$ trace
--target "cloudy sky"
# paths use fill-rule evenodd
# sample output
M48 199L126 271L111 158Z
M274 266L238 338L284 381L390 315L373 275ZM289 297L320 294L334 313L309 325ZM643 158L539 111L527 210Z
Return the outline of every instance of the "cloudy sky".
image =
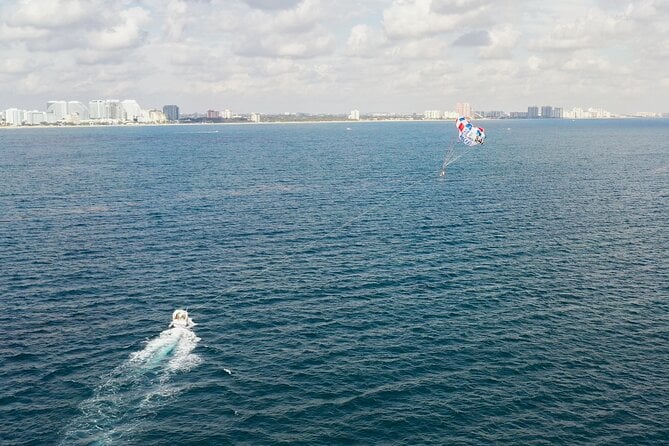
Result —
M136 99L144 109L175 102L185 113L228 108L236 112L311 112L346 113L355 107L364 112L422 112L429 109L452 110L457 101L469 101L475 109L517 111L532 105L603 107L614 112L669 111L669 0L362 0L0 0L0 109L11 107L45 109L45 101L58 99L87 101L98 98Z

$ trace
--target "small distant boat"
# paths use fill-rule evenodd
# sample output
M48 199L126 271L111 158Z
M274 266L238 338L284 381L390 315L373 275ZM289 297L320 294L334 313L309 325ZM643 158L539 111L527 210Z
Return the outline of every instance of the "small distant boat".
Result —
M172 319L169 328L185 328L190 329L196 325L189 316L187 310L178 309L173 312Z

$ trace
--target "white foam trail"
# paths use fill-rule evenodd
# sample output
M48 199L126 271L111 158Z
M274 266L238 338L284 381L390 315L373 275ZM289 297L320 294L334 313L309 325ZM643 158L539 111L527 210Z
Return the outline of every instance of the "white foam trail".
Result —
M137 367L146 367L151 368L164 366L166 361L166 371L172 372L181 371L187 371L198 364L200 360L199 356L192 354L192 351L200 340L191 330L179 327L163 331L158 337L148 342L144 349L131 355L129 363Z
M175 397L184 388L172 382L174 374L186 372L201 363L201 358L193 352L200 339L190 330L183 328L173 328L164 331L158 336L150 340L142 350L132 353L125 362L113 370L95 390L92 396L80 404L81 414L67 427L60 443L62 445L93 444L105 445L112 444L123 444L128 436L140 426L146 416Z

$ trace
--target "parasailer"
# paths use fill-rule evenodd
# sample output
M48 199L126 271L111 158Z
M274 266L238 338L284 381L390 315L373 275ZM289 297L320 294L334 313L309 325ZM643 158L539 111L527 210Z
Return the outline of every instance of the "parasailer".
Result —
M483 144L485 139L485 133L483 128L473 126L469 120L465 116L460 116L456 121L456 127L459 131L459 135L458 140L468 146L474 146L479 144Z
M462 143L468 147L472 147L478 145L483 145L486 137L484 129L480 127L473 126L469 120L464 116L459 116L456 120L455 124L458 131L459 132L457 141ZM440 172L440 176L445 176L446 169L449 165L454 163L458 159L466 152L457 150L453 142L448 149Z

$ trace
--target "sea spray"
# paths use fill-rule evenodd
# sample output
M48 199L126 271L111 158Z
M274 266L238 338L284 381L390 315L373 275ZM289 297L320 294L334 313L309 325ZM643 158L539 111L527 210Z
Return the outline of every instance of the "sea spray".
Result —
M147 416L168 402L184 388L172 381L173 374L186 372L201 363L201 358L192 352L200 340L191 330L183 328L172 328L162 332L159 336L150 340L142 350L132 353L128 359L109 373L94 391L92 396L81 403L79 408L81 413L66 429L61 441L60 445L85 444L94 444L105 445L120 442L129 434L135 431Z

